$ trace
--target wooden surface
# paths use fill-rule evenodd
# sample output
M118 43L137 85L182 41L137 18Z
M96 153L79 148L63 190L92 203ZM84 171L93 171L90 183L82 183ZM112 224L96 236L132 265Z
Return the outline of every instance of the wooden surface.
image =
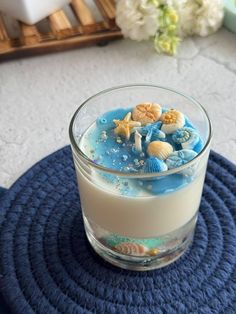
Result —
M40 31L37 25L27 25L17 20L17 25L19 29L19 36L15 37L9 35L7 22L5 22L6 18L0 11L0 61L19 57L30 56L39 54L65 50L92 44L103 44L122 37L121 33L115 22L115 2L112 0L95 0L96 5L103 19L98 21L97 22L90 7L87 5L86 0L72 0L70 7L76 23L72 23L70 20L71 16L69 16L64 10L60 10L51 15L47 18L48 28L46 31Z

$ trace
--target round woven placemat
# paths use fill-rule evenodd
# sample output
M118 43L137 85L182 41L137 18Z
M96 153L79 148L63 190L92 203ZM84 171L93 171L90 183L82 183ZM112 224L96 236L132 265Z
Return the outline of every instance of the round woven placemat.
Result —
M95 254L85 238L75 176L70 148L66 147L41 161L19 179L0 201L0 250L1 254L0 259L0 290L14 314L41 313L45 314L56 313L123 313L142 313L176 313L197 314L220 313L235 314L236 305L236 166L217 154L211 153L197 227L193 245L177 262L165 268L147 272L135 272L123 270L112 266L105 262Z

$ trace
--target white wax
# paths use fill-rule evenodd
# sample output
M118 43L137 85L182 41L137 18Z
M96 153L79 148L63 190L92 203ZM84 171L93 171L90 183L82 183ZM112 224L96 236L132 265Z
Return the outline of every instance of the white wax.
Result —
M79 186L81 202L84 213L86 217L90 222L95 223L109 232L128 237L141 238L146 238L160 236L171 232L181 227L191 220L198 210L201 197L205 173L205 169L203 169L199 176L191 183L185 187L177 191L159 196L154 196L150 195L144 196L128 197L123 195L119 195L117 190L93 172L91 176L85 176L81 171L77 169L77 174Z

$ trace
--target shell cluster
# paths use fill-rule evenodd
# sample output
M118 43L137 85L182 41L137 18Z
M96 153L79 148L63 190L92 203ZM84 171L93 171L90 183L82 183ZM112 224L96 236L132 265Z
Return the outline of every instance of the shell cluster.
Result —
M123 120L113 120L116 126L114 133L129 140L133 132L134 134L134 142L132 150L137 156L141 153L145 157L145 161L142 165L142 171L146 173L151 173L160 172L175 168L180 166L195 158L198 152L196 147L201 140L197 130L192 127L189 127L188 120L183 113L175 109L171 109L167 110L162 108L159 104L147 102L145 103L139 104L125 116Z
M122 242L113 246L112 247L113 250L121 254L136 256L140 257L141 256L149 256L154 257L158 255L162 251L157 248L151 248L151 249L139 243L135 242L131 241L133 242Z

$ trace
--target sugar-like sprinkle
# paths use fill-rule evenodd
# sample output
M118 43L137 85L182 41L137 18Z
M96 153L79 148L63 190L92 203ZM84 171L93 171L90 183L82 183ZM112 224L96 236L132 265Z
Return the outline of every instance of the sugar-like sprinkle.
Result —
M117 143L119 144L123 143L121 139L121 137L117 137L116 140Z
M107 134L107 132L106 131L102 131L100 137L100 138L102 141L106 141L108 137Z
M118 153L119 151L119 149L112 148L110 151L112 153Z
M127 155L122 155L122 160L125 161L129 158L128 157Z
M137 167L139 164L139 160L138 159L134 159L134 163Z

